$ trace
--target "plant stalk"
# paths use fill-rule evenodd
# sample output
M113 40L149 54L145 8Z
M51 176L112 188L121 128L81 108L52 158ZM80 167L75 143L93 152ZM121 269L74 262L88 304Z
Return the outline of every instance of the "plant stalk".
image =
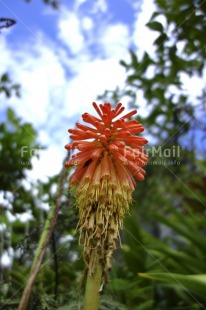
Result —
M39 243L38 244L33 262L30 273L29 278L26 285L22 296L20 302L18 309L19 310L23 310L27 309L27 305L32 291L33 285L42 262L46 249L52 233L54 226L56 222L56 215L55 217L56 206L52 204L52 207L50 211L47 219L44 226Z
M85 291L84 310L98 310L99 308L100 291L102 275L102 267L100 263L98 263L95 270L93 275L87 274L86 287Z
M59 191L57 199L56 204L52 204L51 208L44 226L36 251L31 269L28 280L24 289L19 305L18 310L26 310L32 291L32 289L38 273L40 269L43 258L54 228L56 224L58 216L58 213L61 206L61 198L63 190L63 186L65 178L65 172L66 171L62 170L60 183L59 187Z

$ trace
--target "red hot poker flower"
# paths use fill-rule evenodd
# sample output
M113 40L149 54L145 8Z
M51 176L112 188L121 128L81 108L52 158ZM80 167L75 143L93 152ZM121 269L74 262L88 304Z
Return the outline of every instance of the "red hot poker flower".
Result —
M109 103L97 105L94 101L93 105L99 117L86 113L82 115L83 121L90 124L90 127L76 122L76 129L69 129L70 137L74 142L65 146L66 150L79 150L65 164L66 169L77 165L75 172L70 176L69 181L72 189L76 188L77 205L80 217L79 221L80 237L84 245L84 259L90 274L93 274L96 263L100 260L104 269L104 277L111 266L111 256L116 246L116 242L119 236L119 230L122 226L124 216L127 211L132 200L132 193L135 189L136 183L135 179L141 182L144 178L145 174L143 167L147 162L147 156L145 155L143 146L147 143L147 139L134 135L144 131L142 124L135 120L129 120L128 118L136 114L136 109L122 116L119 115L126 109L119 102L114 110Z

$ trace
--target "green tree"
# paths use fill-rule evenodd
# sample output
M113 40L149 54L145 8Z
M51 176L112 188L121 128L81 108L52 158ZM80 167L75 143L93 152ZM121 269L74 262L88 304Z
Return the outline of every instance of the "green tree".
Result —
M138 108L142 103L137 101L138 92L143 92L148 113L146 118L141 117L137 119L145 125L150 142L149 162L147 168L147 177L144 184L140 184L135 193L134 214L132 219L128 219L124 248L126 265L117 267L118 279L114 277L115 291L121 294L122 301L133 309L167 309L171 307L188 307L192 309L202 309L206 302L204 294L205 284L201 275L206 273L204 265L200 263L205 260L205 220L204 216L206 203L204 192L206 172L204 164L205 158L204 140L206 128L205 101L205 86L194 100L189 90L185 90L182 78L186 76L193 84L193 77L203 79L205 67L205 59L206 53L204 41L204 34L206 26L206 7L204 1L183 0L179 1L165 0L156 0L156 10L146 25L149 29L158 33L158 37L154 40L155 54L151 56L147 50L140 59L133 50L130 50L130 62L121 59L120 64L125 67L126 73L125 88L118 88L114 91L108 90L99 98L117 103L125 96L130 99L130 106ZM142 269L143 276L167 283L166 287L155 282L140 282L136 275ZM172 150L177 146L181 147L180 156ZM164 156L164 150L171 149L171 157ZM124 287L135 287L136 282L136 289L127 291ZM160 150L161 152L152 152L152 147ZM192 274L191 278L183 277ZM195 281L201 277L201 282ZM145 294L140 292L140 286ZM151 303L145 305L146 300Z

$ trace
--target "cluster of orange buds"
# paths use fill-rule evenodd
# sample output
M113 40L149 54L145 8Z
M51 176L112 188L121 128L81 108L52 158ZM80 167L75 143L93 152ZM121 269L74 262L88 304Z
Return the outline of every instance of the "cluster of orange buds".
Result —
M120 117L125 108L119 102L116 107L112 110L111 103L97 105L94 101L93 105L98 115L94 116L88 113L82 115L83 121L90 124L90 127L76 122L76 129L69 129L70 137L74 142L65 146L66 150L79 150L65 164L65 168L77 167L69 179L71 190L75 189L76 201L76 205L79 209L79 220L80 240L83 244L84 248L83 254L85 263L90 275L94 273L97 263L101 262L103 269L103 275L105 279L108 272L111 268L111 259L113 251L116 249L116 244L119 237L119 232L123 225L123 220L125 215L129 209L129 205L132 201L132 194L136 185L135 179L140 181L144 180L145 172L143 168L148 159L143 146L148 142L145 138L135 135L144 131L143 125L134 119L127 119L137 113L136 109Z

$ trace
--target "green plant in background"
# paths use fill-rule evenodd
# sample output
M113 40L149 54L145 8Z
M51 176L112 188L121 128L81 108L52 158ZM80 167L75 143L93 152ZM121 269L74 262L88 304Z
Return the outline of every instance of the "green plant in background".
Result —
M10 98L14 92L17 97L20 97L20 85L18 84L13 84L9 77L8 73L5 73L1 76L0 81L0 93L4 93L8 99L9 98Z
M45 4L50 6L54 9L58 9L61 3L61 1L57 0L43 0L43 1ZM30 2L32 1L30 0L23 0L29 3Z
M164 158L158 152L153 155L149 152L149 163L147 167L148 177L138 191L134 193L134 198L137 202L135 224L128 226L128 232L125 232L126 244L126 257L129 271L132 265L128 258L136 257L136 271L154 279L157 272L158 282L150 282L141 284L146 288L150 285L150 292L151 306L146 306L146 309L167 309L171 307L188 307L192 309L201 309L205 306L204 287L204 281L197 281L196 276L204 279L205 269L205 213L206 201L204 192L206 172L204 164L205 154L204 134L205 130L205 88L201 89L195 100L191 97L190 92L185 90L182 80L183 76L202 78L205 64L204 32L206 27L205 16L205 3L200 1L172 1L155 1L157 9L146 26L159 35L154 42L157 51L152 56L146 51L140 60L133 50L130 50L131 60L127 64L123 59L120 63L126 68L126 80L124 89L117 88L116 91L107 91L100 98L117 102L125 96L132 99L130 103L132 107L141 106L141 101L137 99L140 91L146 99L146 107L149 115L141 120L146 126L148 132L153 138L153 147L164 149L171 149L175 146L181 146L180 156L175 155L170 157L162 164ZM124 292L124 288L138 281L133 274L132 281L128 279L128 271L125 275L123 269L116 267L124 280L115 286L115 290ZM140 300L137 287L135 296L136 302L125 293L125 301L133 309L141 307L144 303ZM135 225L140 228L142 239L139 239L139 231L134 229ZM172 273L178 274L176 284ZM187 278L183 275L191 275L189 286ZM162 281L167 281L167 285L158 283ZM135 259L132 263L135 267ZM142 271L138 270L141 265ZM168 164L169 160L173 164ZM152 74L148 75L149 70Z
M0 284L0 308L4 308L9 309L18 307L20 296L27 280L27 275L31 265L48 212L44 211L45 205L48 208L53 205L58 197L54 193L54 187L57 187L59 180L59 175L48 179L48 182L44 183L37 181L35 185L27 179L27 171L32 169L33 156L37 158L41 149L37 143L37 134L30 123L24 123L15 114L10 107L5 112L5 119L0 124L0 146L1 144L0 161L1 170L0 187L1 200L0 207ZM53 231L47 254L52 258L46 263L47 268L41 268L31 300L29 308L42 307L44 303L44 298L39 295L48 295L48 301L59 298L59 291L62 292L62 303L67 299L65 292L64 284L71 286L75 284L76 275L69 266L74 260L73 256L77 251L77 242L73 241L68 242L60 240L72 235L76 225L75 212L71 212L68 206L73 204L71 196L71 203L65 195L65 203L59 201L59 206L64 211L64 215L60 214L61 225ZM8 96L12 95L13 86L11 80L8 85L4 74L2 80L1 94ZM64 196L63 191L67 192L67 185L63 185L59 199ZM9 257L10 261L7 265L3 264L3 257ZM70 275L69 279L64 277L65 273ZM64 265L64 258L68 262ZM67 253L70 246L71 252Z
M3 255L10 253L10 257L16 254L11 255L19 240L18 237L22 239L28 234L31 218L26 222L24 223L20 221L22 214L29 213L31 211L30 207L34 202L33 198L23 184L26 175L26 171L32 169L31 154L29 150L37 148L36 139L36 133L31 124L25 123L23 124L19 118L17 118L13 110L9 108L6 112L5 121L0 123L0 178L1 202L0 206L1 218L0 222L1 226L0 239L0 258L2 259ZM2 284L2 296L5 296L10 289L12 292L12 272L16 273L10 266L2 269L1 265L0 279ZM5 93L7 97L11 96L12 91L20 88L16 85L12 85L11 82L5 73L1 78L1 83L0 92ZM22 148L26 146L28 147L28 151L22 154ZM19 95L18 91L15 95ZM21 269L25 269L23 265ZM25 134L26 132L30 134ZM21 273L21 278L23 278Z
M205 54L206 6L204 1L183 0L179 1L163 0L156 0L157 9L146 26L158 35L154 42L155 54L151 56L147 50L141 58L134 51L130 51L131 58L129 62L121 61L126 71L125 88L103 94L103 100L116 103L126 96L130 99L130 105L138 108L142 104L138 96L139 90L146 99L147 118L137 119L144 124L154 146L172 150L174 145L181 147L179 156L175 155L165 159L174 162L170 165L153 163L162 161L158 152L153 154L149 151L149 163L146 168L148 176L143 184L139 184L133 196L132 216L128 216L124 223L124 231L121 235L122 251L117 250L112 261L113 268L110 274L110 281L102 293L100 308L114 309L161 310L184 308L200 310L206 307L204 292L205 286L205 208L206 204L205 193L206 180L205 157L205 88L201 90L196 99L192 98L189 91L185 90L182 81L182 76L203 78L205 67ZM15 222L11 225L5 210L5 206L1 207L1 219L6 228L0 243L4 250L11 248L22 248L21 256L14 256L13 264L7 269L3 268L0 305L12 309L16 309L21 294L12 295L24 285L26 279L22 274L28 272L47 213L39 208L41 201L49 205L56 200L51 188L58 185L58 175L50 179L44 184L31 185L38 191L26 190L21 183L25 176L25 170L32 167L21 167L18 159L22 145L19 138L16 147L9 146L8 139L13 139L6 122L1 122L1 132L8 137L2 141L2 148L5 152L1 181L3 179L5 200L13 206L12 215L28 210L32 211L33 219L27 223ZM75 203L73 197L66 198L68 186L65 184L59 220L47 250L46 255L35 284L29 307L33 309L57 308L61 309L80 309L83 299L82 290L77 287L82 283L81 275L82 257L75 231L77 220L76 210L70 207ZM12 92L12 83L7 83L4 76L0 85L1 94L7 94L2 86L6 86ZM9 198L9 193L16 185L20 186L15 193L15 200ZM20 128L23 124L20 120L16 128L10 119L11 127L16 129L20 136ZM6 153L6 149L10 150L12 163ZM64 241L69 237L73 236L70 241ZM141 273L145 278L136 275ZM152 74L148 75L149 70Z
M102 97L108 99L112 98L114 102L119 102L120 98L126 97L131 99L130 104L138 108L143 103L136 97L141 93L146 100L146 106L148 110L148 114L144 121L145 126L152 137L157 139L158 144L182 144L183 140L187 133L195 128L194 136L190 136L191 146L187 145L189 149L199 147L192 141L199 133L205 129L204 114L201 116L200 111L204 112L205 88L203 88L193 103L189 91L184 89L182 78L203 77L203 72L205 65L206 51L204 45L204 35L206 28L205 14L206 10L204 1L183 0L178 2L167 0L156 0L157 10L152 16L146 26L159 35L154 41L155 51L155 55L149 55L146 50L141 58L132 50L130 52L131 58L129 64L121 59L120 64L125 67L126 75L125 88L120 90L118 87L115 91L106 91ZM157 20L164 20L164 23Z

